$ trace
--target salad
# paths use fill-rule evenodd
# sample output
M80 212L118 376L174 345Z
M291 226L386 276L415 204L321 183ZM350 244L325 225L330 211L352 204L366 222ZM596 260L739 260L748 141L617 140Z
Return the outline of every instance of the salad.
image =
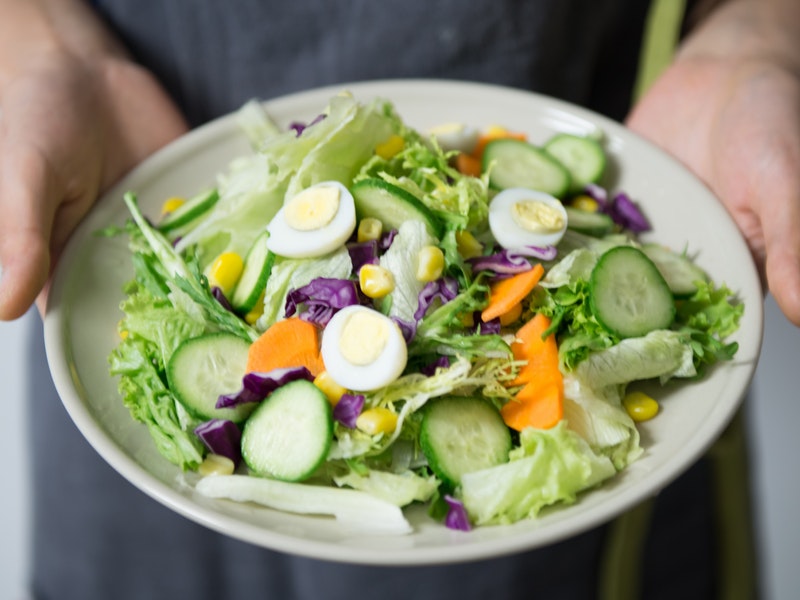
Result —
M732 359L738 346L727 339L735 332L744 308L724 284L717 284L686 254L639 238L651 225L632 197L603 186L608 158L601 137L560 133L543 142L497 126L483 131L452 123L423 133L405 124L388 99L363 103L345 93L332 98L316 119L281 130L257 101L246 104L237 115L254 151L233 161L211 187L187 198L166 198L162 215L143 215L133 191L124 196L131 215L122 232L128 236L135 276L125 287L119 343L108 360L131 416L147 426L160 455L190 474L198 494L258 503L292 512L332 515L349 526L377 533L407 533L410 529L401 508L424 502L431 517L456 530L535 518L544 507L575 502L581 493L616 475L644 453L636 423L657 416L659 401L636 389L636 381L700 378L717 362Z

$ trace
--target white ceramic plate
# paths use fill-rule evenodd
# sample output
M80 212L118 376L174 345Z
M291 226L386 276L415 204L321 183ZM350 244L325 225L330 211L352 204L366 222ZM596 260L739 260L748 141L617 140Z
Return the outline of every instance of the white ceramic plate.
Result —
M734 362L717 367L709 377L698 383L670 387L663 398L661 415L641 427L645 456L607 484L581 497L578 503L550 510L540 518L511 525L479 528L467 533L451 531L427 518L422 508L406 511L415 531L409 535L389 538L353 534L329 518L293 515L255 506L201 497L184 483L179 471L158 454L144 425L135 423L118 397L115 380L108 375L106 358L117 342L116 325L120 318L121 285L133 274L125 240L96 237L94 232L110 224L122 224L128 215L121 199L124 190L137 190L144 213L155 215L166 196L191 194L207 186L232 158L250 151L231 115L193 131L147 160L102 199L72 237L56 271L45 320L46 348L55 383L69 414L88 441L125 478L158 501L190 519L231 536L272 549L324 559L367 564L431 564L487 558L541 546L580 533L615 516L657 492L690 466L719 435L739 406L756 367L762 336L762 291L751 257L733 221L708 190L675 161L612 121L569 104L529 93L491 86L445 81L406 80L364 83L320 89L269 101L269 113L281 124L314 118L332 96L346 87L361 101L377 96L391 99L404 120L421 130L445 122L463 122L482 128L496 123L527 132L534 143L557 131L581 133L600 128L606 133L612 164L609 186L626 191L642 205L655 228L650 237L678 249L687 248L716 281L727 283L747 305L736 339L741 346Z

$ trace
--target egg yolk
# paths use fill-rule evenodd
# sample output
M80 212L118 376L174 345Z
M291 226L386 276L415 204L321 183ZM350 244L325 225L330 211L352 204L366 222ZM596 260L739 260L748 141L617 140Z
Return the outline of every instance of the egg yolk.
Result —
M548 232L560 230L564 225L563 215L556 209L543 202L535 200L523 200L513 204L511 208L511 215L516 224L527 231L536 232Z
M380 356L388 342L389 336L388 324L379 316L365 311L359 311L351 315L343 325L339 343L340 352L345 359L353 365L364 366L372 363Z
M284 207L285 222L292 228L299 231L309 231L321 229L330 223L337 213L339 208L340 190L333 186L318 186L306 190L293 197Z

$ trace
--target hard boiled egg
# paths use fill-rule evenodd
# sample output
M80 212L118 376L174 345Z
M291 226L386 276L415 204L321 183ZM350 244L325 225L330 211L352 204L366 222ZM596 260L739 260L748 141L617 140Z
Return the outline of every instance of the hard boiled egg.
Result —
M356 228L356 215L353 197L347 188L337 181L326 181L308 188L288 200L273 218L268 227L269 236L266 247L276 255L292 258L304 258L321 256L331 252L344 244Z
M492 233L499 244L505 248L518 248L526 246L539 246L556 245L564 235L567 225L567 213L561 202L556 198L543 192L522 188L509 188L498 193L492 200L489 207L489 222Z
M407 363L407 347L401 331L397 324L389 318L373 309L363 306L358 305L347 307L337 312L330 321L323 332L321 347L321 354L326 370L334 381L342 387L355 391L373 391L390 383L401 375Z
M434 127L428 131L429 135L435 137L440 147L445 151L455 150L469 154L472 152L478 142L479 134L478 130L461 123L445 123Z

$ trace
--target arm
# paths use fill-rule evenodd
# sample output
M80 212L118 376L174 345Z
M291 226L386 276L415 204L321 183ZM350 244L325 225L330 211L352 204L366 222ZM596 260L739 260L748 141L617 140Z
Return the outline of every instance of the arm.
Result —
M679 50L674 62L630 114L628 125L668 150L698 174L723 202L745 236L771 293L788 319L800 327L800 3L795 0L731 0L719 3L693 30Z
M14 318L25 312L39 294L39 309L43 309L43 293L52 267L67 238L101 192L143 158L186 130L185 122L153 77L128 59L125 52L86 5L79 0L0 0L0 319Z

